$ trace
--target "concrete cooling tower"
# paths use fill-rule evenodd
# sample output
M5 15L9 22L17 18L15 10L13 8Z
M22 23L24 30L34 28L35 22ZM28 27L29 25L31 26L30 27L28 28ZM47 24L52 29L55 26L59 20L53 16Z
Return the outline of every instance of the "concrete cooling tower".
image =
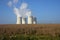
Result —
M15 24L22 24L22 17L17 17L17 23Z
M37 24L37 20L36 17L30 16L28 16L28 21L27 19L26 21L27 18L23 17L17 17L17 21L16 24Z
M26 18L22 17L22 24L26 24Z
M33 24L37 24L37 20L36 17L33 17Z
M28 16L28 24L33 24L33 16Z

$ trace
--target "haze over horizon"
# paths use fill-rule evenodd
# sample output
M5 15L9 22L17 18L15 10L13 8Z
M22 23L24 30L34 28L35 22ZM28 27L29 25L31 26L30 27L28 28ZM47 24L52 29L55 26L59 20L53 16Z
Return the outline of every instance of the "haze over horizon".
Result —
M13 7L17 6L15 7L18 8L19 8L23 2L27 3L28 4L28 8L31 9L32 13L32 15L37 17L37 19L38 23L43 24L41 23L46 24L60 24L60 0L0 0L0 24L16 24L16 16L13 10ZM9 1L9 5L8 3Z

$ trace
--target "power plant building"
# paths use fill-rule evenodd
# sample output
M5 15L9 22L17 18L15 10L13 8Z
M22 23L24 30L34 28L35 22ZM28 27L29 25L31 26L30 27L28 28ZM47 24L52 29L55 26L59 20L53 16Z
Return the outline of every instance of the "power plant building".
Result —
M33 24L33 16L28 16L28 24Z
M22 17L22 24L26 24L26 18L24 17Z
M16 24L22 24L22 17L17 17L17 21Z
M17 21L16 24L37 24L37 20L36 17L30 16L28 16L28 19L24 17L17 17Z
M33 17L33 24L37 24L37 18L35 17Z

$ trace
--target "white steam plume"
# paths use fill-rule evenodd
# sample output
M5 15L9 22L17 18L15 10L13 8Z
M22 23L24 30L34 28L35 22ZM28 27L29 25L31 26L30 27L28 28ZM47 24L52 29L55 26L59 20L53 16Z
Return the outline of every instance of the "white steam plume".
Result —
M13 2L14 4L14 5L18 3L18 0L14 0L10 1L6 4L10 7L13 6Z
M26 3L22 3L20 9L27 9L28 4Z
M18 3L18 0L12 0L14 1L9 1L8 4L9 7L14 6L16 7L13 7L14 13L15 13L17 17L21 17L22 15L22 17L31 16L31 10L27 8L28 6L28 4L23 2L19 8L18 7L17 9L15 4ZM12 4L13 2L13 6Z
M31 16L31 11L29 9L26 13L27 16Z
M10 7L12 6L12 1L9 1L7 5Z
M20 12L19 14L19 9L15 7L14 8L14 13L15 13L17 17L21 17Z
M22 3L20 7L20 12L22 16L22 17L31 16L31 10L26 8L28 7L28 4L27 3Z
M21 10L20 11L20 15L21 13L22 17L26 17L26 14L27 10L25 9Z
M15 7L14 8L14 12L18 17L22 17L20 16L25 17L26 17L26 14L28 10L27 7L27 3L22 3L19 9Z
M13 2L14 4L18 3L18 0L13 0Z

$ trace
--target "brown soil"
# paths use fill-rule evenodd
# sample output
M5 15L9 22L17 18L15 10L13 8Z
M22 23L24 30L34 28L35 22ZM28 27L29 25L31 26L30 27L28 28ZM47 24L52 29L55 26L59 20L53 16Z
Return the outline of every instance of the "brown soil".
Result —
M0 24L0 34L10 34L8 35L15 34L34 34L39 35L42 34L40 35L46 34L44 35L48 34L55 35L60 34L60 24Z

